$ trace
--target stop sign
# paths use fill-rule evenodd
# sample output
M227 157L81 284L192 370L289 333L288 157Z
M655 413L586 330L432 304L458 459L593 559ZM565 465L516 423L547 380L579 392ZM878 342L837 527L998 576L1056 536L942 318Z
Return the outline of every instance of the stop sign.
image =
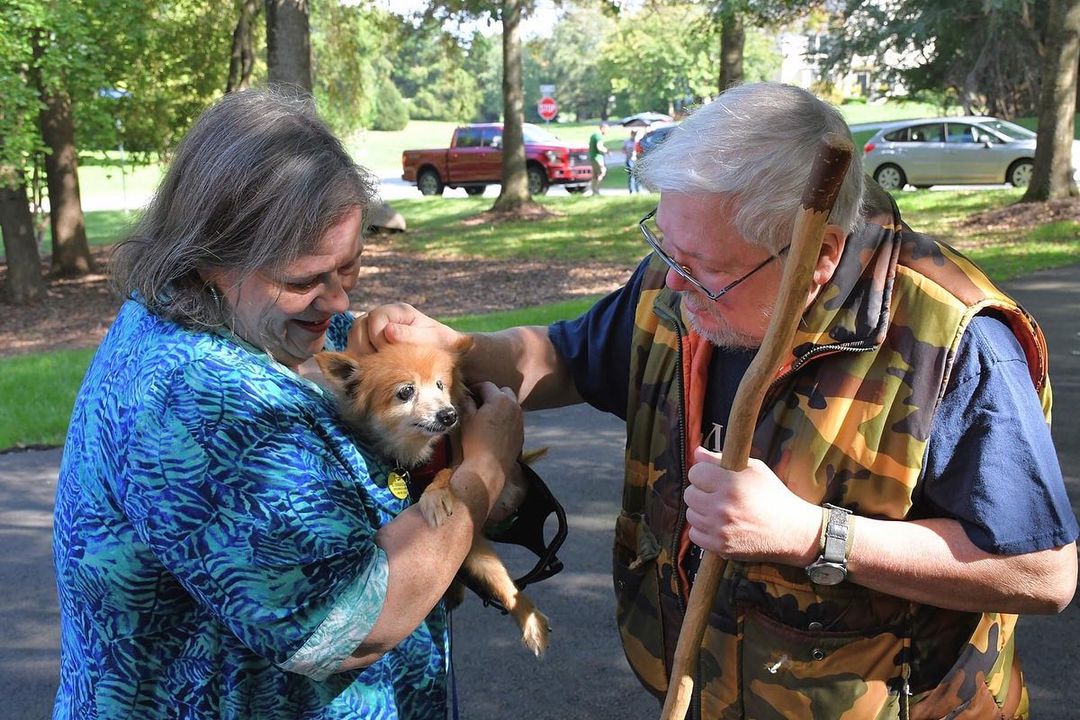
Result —
M558 110L558 106L553 97L545 96L538 102L537 107L538 113L541 118L546 121L552 120L557 114Z

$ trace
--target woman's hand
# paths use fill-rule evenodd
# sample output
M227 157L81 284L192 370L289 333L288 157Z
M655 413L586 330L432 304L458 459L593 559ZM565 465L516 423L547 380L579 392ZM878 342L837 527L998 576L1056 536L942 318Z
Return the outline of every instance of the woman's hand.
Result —
M410 305L403 303L396 303L379 306L357 318L349 334L347 353L360 354L374 352L388 344L399 343L410 343L420 345L429 345L452 351L461 348L468 337L425 315Z
M766 464L753 458L744 470L737 473L720 466L720 455L699 447L695 452L695 463L687 473L690 484L683 495L687 506L687 519L691 526L689 537L692 542L727 559L746 561L769 561L800 566L808 564L816 557L821 521L821 509L792 493Z
M463 461L461 467L470 466L486 487L489 495L488 511L503 489L507 476L513 471L522 448L524 437L524 425L522 411L513 392L508 388L499 388L493 384L484 382L472 387L479 404L468 401L463 409L461 440Z

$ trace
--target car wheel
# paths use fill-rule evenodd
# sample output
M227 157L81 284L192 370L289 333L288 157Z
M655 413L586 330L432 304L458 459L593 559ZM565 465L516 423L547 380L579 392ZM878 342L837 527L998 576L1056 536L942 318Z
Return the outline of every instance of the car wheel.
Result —
M548 184L546 176L543 170L539 167L531 164L527 169L527 176L528 188L530 195L542 195L546 194L548 188Z
M571 194L583 194L587 186L581 185L574 185L572 186L566 186L567 192Z
M466 194L470 196L477 196L481 195L485 192L486 186L482 185L480 186L470 186L465 188Z
M917 184L919 185L914 185L915 188L920 190L927 189L931 188L933 186L926 184Z
M906 184L906 178L904 173L900 167L892 164L886 164L879 167L874 174L874 180L884 189L888 191L902 189Z
M1033 166L1033 162L1028 159L1020 159L1011 164L1007 171L1006 178L1007 182L1016 187L1026 187L1031 181Z
M422 171L417 178L417 186L423 196L430 196L441 195L444 188L443 184L438 174L435 170L429 168Z

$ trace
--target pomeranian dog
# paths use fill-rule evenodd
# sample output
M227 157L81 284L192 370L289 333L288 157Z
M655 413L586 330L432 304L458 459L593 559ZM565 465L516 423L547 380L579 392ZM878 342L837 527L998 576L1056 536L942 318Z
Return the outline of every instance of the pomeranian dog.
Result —
M459 361L472 344L471 338L453 352L427 346L401 344L388 346L374 353L359 355L322 351L314 357L337 397L341 415L373 451L411 471L428 463L439 440L459 426L461 404L468 392L460 376ZM548 647L550 629L548 618L516 587L507 570L486 539L478 532L459 572L501 604L514 619L522 632L522 642L539 657ZM454 497L450 486L451 468L440 470L417 501L425 519L432 527L439 527L454 511ZM515 484L510 478L498 503L514 508L526 492L520 479ZM457 580L447 595L459 602L464 592Z

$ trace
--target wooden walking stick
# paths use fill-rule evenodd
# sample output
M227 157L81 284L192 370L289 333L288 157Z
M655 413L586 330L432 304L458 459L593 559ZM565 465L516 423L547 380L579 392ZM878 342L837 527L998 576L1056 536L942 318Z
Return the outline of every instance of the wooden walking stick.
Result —
M850 141L838 135L829 135L824 139L815 159L794 228L775 308L761 346L740 383L731 409L720 465L736 472L745 469L748 463L752 438L764 396L785 358L798 323L803 314L813 273L821 248L824 229L852 157L853 147ZM721 579L723 559L706 550L703 556L691 592L675 652L671 677L662 714L662 720L684 720L690 704L697 661L709 612Z

